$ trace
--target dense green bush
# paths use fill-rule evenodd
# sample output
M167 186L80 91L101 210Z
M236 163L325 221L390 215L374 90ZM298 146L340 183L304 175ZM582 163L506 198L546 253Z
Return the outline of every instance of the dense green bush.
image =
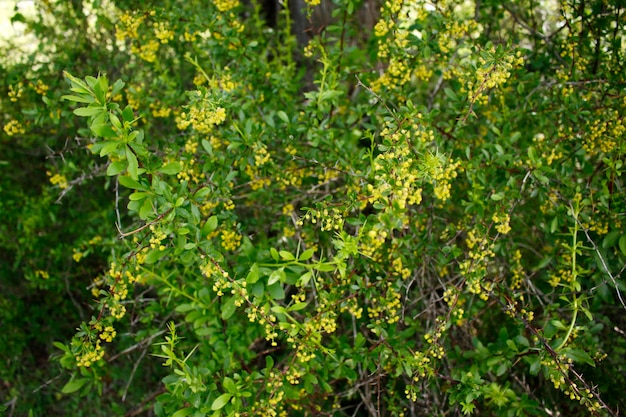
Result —
M228 0L163 2L41 1L34 20L17 15L39 40L37 49L17 62L1 62L2 157L2 274L0 350L9 365L0 370L0 388L8 414L205 416L408 415L618 415L626 376L623 276L626 254L624 169L626 95L623 86L625 8L600 1L547 2L354 0L306 1L306 33L292 34L294 17L284 3L275 18L259 3Z

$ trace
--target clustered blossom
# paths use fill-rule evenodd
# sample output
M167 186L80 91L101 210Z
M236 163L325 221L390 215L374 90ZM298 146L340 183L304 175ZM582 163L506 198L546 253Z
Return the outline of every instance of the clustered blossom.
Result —
M523 65L523 58L519 50L515 55L509 54L501 58L492 58L488 61L485 57L481 56L478 59L478 68L476 72L476 79L468 82L467 87L468 95L472 104L482 97L486 98L486 92L491 89L501 85L505 83L511 75L511 71ZM486 54L495 55L497 50L493 46Z
M67 180L65 176L60 174L56 174L52 175L48 170L46 174L50 177L49 180L52 185L56 185L61 189L65 189L69 186Z
M239 6L239 0L213 0L214 3L217 9L221 12L226 12L231 10Z
M609 111L610 115L605 120L601 119L594 119L589 125L585 126L585 133L583 143L583 148L591 157L601 153L611 153L617 148L619 140L626 134L626 125L624 118L620 117L617 110Z
M496 224L496 229L498 233L503 234L507 234L511 231L510 222L510 218L509 214L502 214L494 213L492 217L492 221Z
M118 41L123 41L128 38L131 39L139 39L138 30L145 18L145 16L141 14L128 12L123 12L118 17L118 22L115 27L116 27L116 37Z
M222 107L217 105L216 102L207 98L205 94L200 91L195 91L190 94L192 99L192 103L189 107L188 112L182 112L177 119L177 125L179 129L184 130L190 126L199 133L204 134L210 133L213 129L213 127L222 124L226 119L226 110Z
M231 230L223 230L221 233L221 244L224 249L228 251L233 251L237 249L241 244L242 236L235 231Z
M160 22L154 23L153 28L154 28L155 36L159 39L161 43L166 44L170 41L174 39L174 31L170 29L167 22L162 21Z
M17 120L13 119L15 120L11 120L4 125L3 129L8 136L20 135L25 133L25 129L23 125Z
M141 44L138 48L136 45L131 46L131 52L138 55L139 57L147 62L152 63L156 62L157 57L156 53L158 52L160 45L159 41L151 39L146 42Z
M75 356L76 361L78 367L90 367L94 363L102 359L104 355L104 350L101 345L99 340L94 344L84 344L83 349L81 353Z
M34 88L37 93L41 95L45 95L48 90L49 90L49 86L45 84L42 80L39 79L35 85Z
M17 102L19 98L21 98L23 91L23 83L20 82L14 85L9 85L9 89L8 96L11 102Z

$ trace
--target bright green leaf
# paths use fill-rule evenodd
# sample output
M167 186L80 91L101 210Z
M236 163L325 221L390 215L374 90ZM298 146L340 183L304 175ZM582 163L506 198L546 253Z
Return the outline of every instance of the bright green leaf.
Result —
M78 378L76 379L70 379L64 386L61 390L62 393L66 394L70 394L77 391L83 387L90 380L87 378Z
M232 397L232 395L228 393L226 393L221 395L212 403L211 408L213 410L219 410L225 406Z

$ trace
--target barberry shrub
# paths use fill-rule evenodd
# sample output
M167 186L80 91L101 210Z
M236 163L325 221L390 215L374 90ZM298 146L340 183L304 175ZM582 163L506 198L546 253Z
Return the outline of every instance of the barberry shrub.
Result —
M78 413L80 396L89 396L89 415L223 416L596 415L617 415L626 373L623 279L626 249L623 160L626 102L623 79L625 11L621 6L599 1L544 2L355 0L309 1L299 13L282 2L274 19L259 1L164 2L141 3L120 1L42 2L34 21L17 14L40 37L39 49L4 67L2 146L10 163L24 163L37 178L37 190L27 197L22 178L2 183L15 201L26 197L26 214L2 202L16 223L3 226L23 241L1 240L15 266L2 269L24 274L29 284L11 284L24 295L33 290L74 295L64 308L72 312L74 336L55 337L52 373L67 407ZM305 34L292 32L296 18L308 21ZM40 161L21 162L23 149L40 155ZM9 407L25 395L12 388ZM2 312L9 324L19 319Z

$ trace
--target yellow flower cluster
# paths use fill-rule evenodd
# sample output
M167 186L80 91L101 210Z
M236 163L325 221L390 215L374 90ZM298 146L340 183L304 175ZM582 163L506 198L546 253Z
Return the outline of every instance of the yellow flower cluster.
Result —
M223 209L227 211L231 211L235 209L235 205L232 199L227 199L223 201Z
M38 79L36 84L35 84L34 88L37 93L41 95L45 95L48 90L49 90L49 86L45 84L42 80Z
M83 252L79 251L78 249L74 248L72 257L74 261L78 263L82 259L83 255Z
M493 62L487 63L487 60L482 56L478 58L478 69L476 73L476 80L468 82L467 89L471 104L479 99L489 90L505 83L510 76L512 70L523 65L523 58L518 51L515 55L510 54L500 59L494 59ZM495 47L491 47L490 54L495 54Z
M356 319L360 319L362 317L363 309L358 303L358 300L354 297L349 299L341 305L340 309L341 313L346 311L350 314Z
M242 238L240 234L235 231L231 230L223 230L221 233L221 244L224 249L230 251L234 251L240 246Z
M206 217L211 213L213 209L220 205L218 201L208 201L206 202L200 206L200 210L203 216Z
M278 170L274 170L275 177L274 178L274 182L278 184L281 190L285 190L288 186L292 186L296 188L301 187L304 177L305 179L310 173L309 169L299 167L291 160L284 169Z
M153 25L155 36L159 39L161 43L166 44L170 41L174 39L174 31L170 29L167 22L161 21Z
M112 342L116 335L116 333L115 329L111 326L106 326L102 332L103 333L100 333L99 337L106 342Z
M69 186L67 180L65 176L60 174L51 175L50 171L46 171L47 175L51 177L50 178L49 180L52 185L57 185L60 189L65 189Z
M212 289L218 297L222 297L225 293L224 291L226 291L231 288L231 282L227 279L229 274L225 273L218 273L213 275L214 279L214 283Z
M121 42L127 38L134 39L138 39L138 30L140 26L145 18L145 16L140 14L134 14L130 12L123 12L118 17L118 22L115 26L116 30L116 39Z
M536 133L533 138L533 142L538 152L541 152L541 158L547 165L551 165L555 162L563 158L563 153L557 145L556 147L553 141L545 141L545 133ZM528 165L532 166L532 164L529 160L527 164Z
M123 318L126 312L126 307L118 302L118 301L111 300L107 305L109 309L110 313L111 316L119 320L119 319Z
M203 177L203 173L196 164L196 160L193 158L186 160L182 161L183 168L177 175L177 177L181 183L184 181L192 181L197 184L201 181Z
M371 258L375 261L381 260L381 255L378 251L384 244L388 236L388 232L384 230L382 225L376 225L366 232L368 233L364 233L361 239L359 247L359 252L365 256Z
M170 116L172 110L171 108L160 105L160 103L151 103L150 106L151 112L154 118L165 118Z
M289 203L288 203L284 205L282 209L282 214L288 216L290 216L294 211L295 210L293 205Z
M468 258L459 264L461 274L466 278L466 282L469 292L476 294L483 300L488 299L488 293L493 289L493 282L486 282L482 279L486 276L489 259L495 256L493 250L494 244L474 229L468 231L466 240L466 244L469 250Z
M369 197L364 202L372 204L380 203L384 205L386 210L390 210L403 212L408 205L419 205L422 200L422 191L415 160L407 139L412 133L407 130L398 130L393 132L386 128L381 132L381 136L389 140L392 144L389 150L378 155L373 161L372 172L374 182L366 185L365 193ZM403 220L408 222L408 217Z
M320 210L314 209L309 210L298 222L299 227L303 225L304 221L309 221L313 224L317 224L319 222L322 231L333 231L331 230L340 231L343 227L344 221L344 217L342 214L340 209L334 207L330 209L324 208Z
M609 226L608 222L604 220L599 220L594 218L590 220L589 224L584 223L584 226L590 230L595 232L599 234L600 235L604 235L608 234Z
M167 237L166 233L159 229L157 229L154 225L150 225L150 229L152 232L152 236L151 236L149 241L150 245L150 247L154 249L158 247L162 252L166 247L160 243L167 238L165 237Z
M94 363L102 359L104 355L104 351L101 345L99 339L94 345L88 344L84 344L82 353L80 355L76 355L75 357L78 367L90 367Z
M180 117L177 121L177 125L179 129L183 130L190 126L199 133L206 134L210 133L213 127L224 122L226 118L226 113L225 109L207 101L203 100L201 103L197 103L190 108L188 113L186 112L181 113Z
M400 318L399 313L401 309L401 293L396 289L392 283L388 282L385 290L381 289L381 298L372 298L367 309L368 316L376 326L380 326L384 321L388 324L396 323Z
M492 221L496 224L496 229L498 233L503 234L507 234L511 231L510 222L510 217L508 213L502 214L494 213L492 217Z
M421 166L421 175L433 184L435 197L442 202L447 201L450 197L451 185L450 181L457 177L457 172L461 169L461 165L460 161L449 161L445 159L444 155L437 152L433 153L429 151L424 157Z
M586 126L584 130L586 132L583 143L583 147L589 155L594 156L600 153L609 153L617 149L620 138L623 138L626 133L626 125L624 118L620 117L618 111L614 110L610 114L606 120L594 119L591 125Z
M559 264L558 268L553 268L550 273L548 282L552 287L556 287L563 284L563 283L567 286L571 286L575 279L574 275L571 268L572 262L571 253L564 252L560 254Z
M197 138L193 137L191 137L186 140L184 147L184 152L187 153L192 154L192 155L196 153L198 148L198 142Z
M221 12L226 12L235 8L239 6L239 0L213 0L214 3L217 9Z
M17 120L10 120L9 122L4 125L3 129L8 136L20 135L25 133L25 129L23 125Z
M522 265L521 264L521 260L522 256L521 251L518 249L514 251L511 261L511 267L510 269L512 277L511 278L511 289L515 290L520 289L524 279L525 279L525 273Z
M17 102L19 98L21 98L23 91L23 83L20 82L15 85L9 85L9 87L8 96L11 102Z
M221 90L225 92L231 92L237 88L237 84L232 79L232 75L229 67L224 67L224 68L219 77L220 78L214 77L209 80L209 87L214 90ZM202 79L206 80L203 75L202 73Z
M392 273L399 276L403 279L407 279L409 278L411 274L411 270L403 266L403 263L401 258L397 257L393 259L391 267L392 267Z
M268 151L265 145L257 142L253 145L254 160L255 166L259 167L271 161L271 156Z
M159 49L160 45L158 41L151 39L144 43L142 43L140 47L134 46L136 45L131 46L131 53L136 54L142 59L147 62L152 63L156 62L157 55L156 54Z
M44 280L49 279L49 273L46 271L42 270L38 270L35 272L35 276L44 279Z

